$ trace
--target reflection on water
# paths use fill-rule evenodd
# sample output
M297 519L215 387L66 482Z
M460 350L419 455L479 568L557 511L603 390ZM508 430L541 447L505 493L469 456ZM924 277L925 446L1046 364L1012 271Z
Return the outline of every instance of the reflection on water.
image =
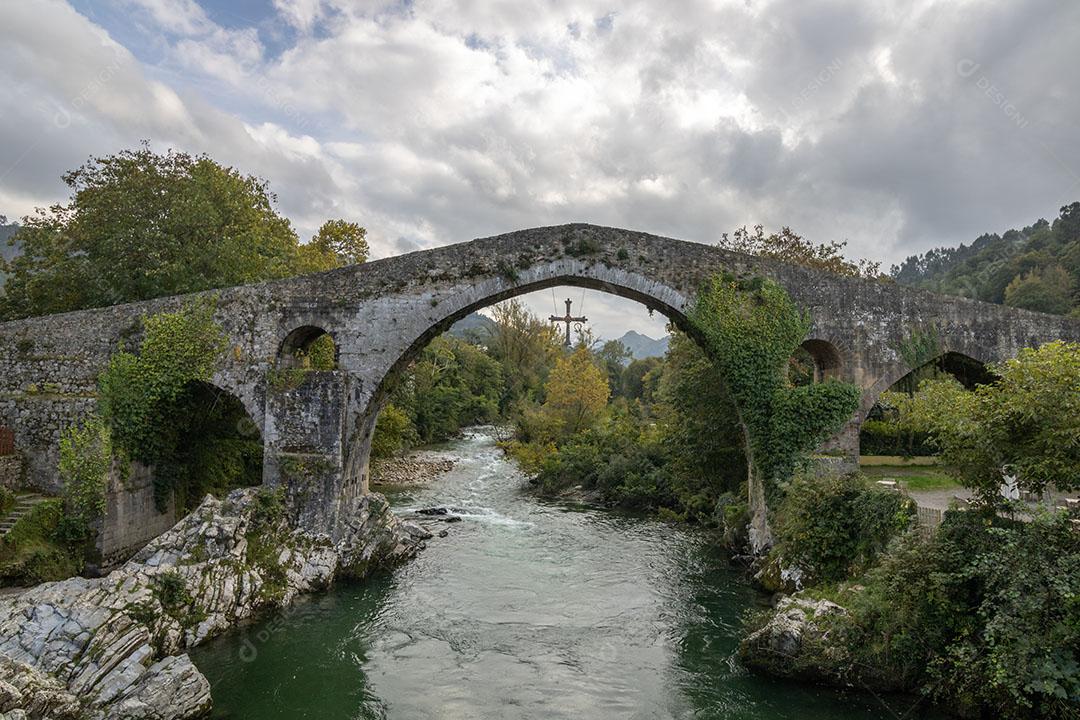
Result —
M894 716L875 697L859 694L843 694L751 676L733 660L741 616L756 600L743 578L711 546L708 534L610 513L538 502L523 489L524 479L484 432L476 431L447 448L460 459L454 470L432 485L389 496L397 510L442 504L460 509L464 522L448 525L449 537L433 539L417 560L384 575L302 600L289 610L196 649L193 658L212 683L216 718L418 719L549 718L737 718L864 719ZM889 699L901 715L911 702Z

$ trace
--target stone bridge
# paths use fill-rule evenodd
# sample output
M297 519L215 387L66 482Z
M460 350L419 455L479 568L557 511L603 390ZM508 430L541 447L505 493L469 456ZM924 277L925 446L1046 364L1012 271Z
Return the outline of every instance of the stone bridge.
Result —
M862 408L829 447L853 459L858 457L858 426L881 392L911 370L897 348L916 331L936 330L941 353L958 353L982 362L1000 361L1050 339L1080 340L1080 321L914 290L889 282L847 278L774 261L731 253L704 244L591 225L569 225L526 230L399 256L318 274L217 291L217 316L233 345L213 381L240 399L261 431L265 447L264 483L286 485L303 524L336 532L342 509L368 489L368 462L372 432L391 377L407 366L427 342L472 311L521 294L558 285L582 286L637 300L683 326L699 285L721 270L743 276L763 275L776 279L813 318L812 330L805 344L821 374L851 381L863 389ZM29 482L45 490L57 490L56 464L59 433L95 406L96 380L113 351L139 337L141 316L182 306L185 296L0 323L0 422L14 430L16 446L26 459ZM323 332L333 336L339 357L335 371L310 372L300 386L289 389L272 382L275 371ZM149 522L150 501L129 494L110 513L105 533L114 532L113 547L135 544L173 521Z

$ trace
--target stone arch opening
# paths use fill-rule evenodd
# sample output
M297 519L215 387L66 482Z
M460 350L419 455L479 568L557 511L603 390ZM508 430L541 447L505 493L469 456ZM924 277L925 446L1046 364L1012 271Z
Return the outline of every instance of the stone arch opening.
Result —
M689 300L677 290L640 275L621 271L617 281L592 276L590 271L604 272L603 266L585 266L584 272L571 274L561 272L537 279L525 278L508 287L506 283L488 281L461 288L463 292L451 294L455 302L448 302L441 297L431 297L419 304L426 310L433 309L424 320L410 325L412 339L376 376L369 392L354 397L355 407L343 469L343 501L367 491L370 477L370 455L378 416L385 405L389 391L410 365L431 342L458 321L476 311L530 293L557 287L582 288L601 292L638 302L651 312L658 312L666 318L698 347L705 347L703 340L686 318ZM490 289L481 286L491 284L497 285ZM523 275L536 273L527 270Z
M593 290L635 301L643 305L651 312L659 312L670 320L678 329L694 339L700 347L705 347L702 338L688 321L684 311L688 308L689 300L673 289L662 286L642 276L627 275L622 284L581 274L577 275L556 275L539 281L525 283L491 292L480 299L465 303L449 311L420 331L404 352L397 357L379 380L366 408L368 414L376 414L385 398L387 388L433 339L439 336L460 320L477 311L526 294L561 286Z
M799 346L812 358L815 370L815 381L820 382L830 378L838 378L843 366L843 360L839 350L831 343L825 340L817 339L808 339Z
M333 337L327 330L315 325L303 325L288 333L281 343L277 358L277 367L287 369L291 368L323 370L331 370L336 368L338 363L338 349Z
M954 351L946 351L911 369L892 383L887 389L913 394L920 383L935 376L950 375L970 390L981 384L986 384L993 381L994 376L985 363L968 355Z
M817 339L808 339L801 344L791 358L789 369L789 377L794 385L802 385L819 383L832 378L840 378L843 366L843 360L839 350L831 343L825 340Z
M181 513L192 510L207 493L221 497L234 488L260 485L263 481L263 458L264 452L262 432L240 399L230 392L210 382L192 381L187 384L173 403L169 414L175 423L169 434L170 451L168 462L162 467L154 468L155 484L159 497L163 488L172 488L172 499Z
M859 434L860 455L872 456L928 457L937 453L926 433L907 431L897 424L899 418L897 408L881 399L885 392L892 392L913 395L924 381L950 376L970 390L980 385L993 382L995 375L984 363L966 354L955 351L945 351L894 378L881 394L875 396L873 404L865 411Z

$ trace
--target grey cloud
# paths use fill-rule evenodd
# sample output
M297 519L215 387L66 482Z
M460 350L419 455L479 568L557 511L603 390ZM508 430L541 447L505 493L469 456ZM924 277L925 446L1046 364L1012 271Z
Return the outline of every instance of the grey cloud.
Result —
M199 14L184 38L157 27L167 48L147 66L111 43L107 33L59 3L43 1L30 13L13 4L0 5L0 77L22 88L0 99L0 168L30 147L25 160L0 181L0 198L44 198L59 194L57 176L89 155L133 145L144 137L219 159L270 179L284 211L306 237L325 217L346 216L367 224L375 254L392 253L542 224L584 220L707 241L742 224L790 225L814 241L850 239L852 253L893 261L934 244L968 242L982 232L1024 224L1080 196L1080 97L1072 89L1072 67L1080 34L1080 5L1047 0L974 3L843 0L716 3L688 0L678 13L660 13L645 0L616 3L583 0L562 9L543 2L420 0L407 6L335 3L293 21L322 16L318 33L297 35L294 46L268 59L243 31L224 31ZM77 99L119 52L120 61L62 133L29 105Z

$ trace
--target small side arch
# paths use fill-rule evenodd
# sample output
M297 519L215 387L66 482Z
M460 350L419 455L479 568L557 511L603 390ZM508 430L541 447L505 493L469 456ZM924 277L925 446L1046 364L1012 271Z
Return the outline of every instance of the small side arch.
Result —
M326 370L336 368L338 361L338 348L331 333L321 327L314 325L303 325L289 332L279 346L276 362L278 368L310 368Z
M800 349L804 351L812 361L814 366L814 382L821 382L827 379L840 377L843 369L843 358L838 348L829 341L821 339L808 339L800 345Z

